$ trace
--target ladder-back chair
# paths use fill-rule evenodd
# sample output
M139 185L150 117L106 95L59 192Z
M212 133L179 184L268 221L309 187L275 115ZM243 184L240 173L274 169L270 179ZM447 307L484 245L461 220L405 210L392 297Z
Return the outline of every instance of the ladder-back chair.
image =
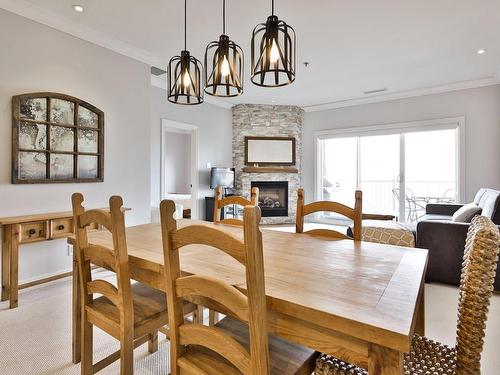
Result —
M313 235L345 239L353 239L359 241L361 240L362 210L362 192L358 190L355 193L355 205L353 209L343 204L331 201L318 201L307 204L304 204L304 189L298 189L298 196L296 218L296 233L305 233ZM353 237L349 237L348 235L332 229L314 229L304 232L304 217L315 212L331 212L340 214L352 220L353 220Z
M174 202L163 200L160 207L165 263L165 274L169 315L171 375L177 375L181 373L266 375L271 374L304 374L312 372L315 358L313 351L268 334L267 329L267 314L264 275L262 235L259 228L260 216L260 207L247 205L244 209L244 240L217 228L200 225L191 225L177 230L177 223L173 218L175 207ZM246 295L239 290L221 279L199 275L182 276L179 260L179 251L185 246L194 244L206 245L220 250L235 259L245 267L247 291ZM181 313L182 298L201 298L212 301L223 308L227 316L214 327L185 323Z
M82 194L76 192L72 197L72 202L76 241L75 251L77 255L81 296L82 342L81 373L85 375L94 374L120 358L120 374L133 375L133 349L149 340L149 353L157 351L157 331L168 324L168 320L165 293L140 283L131 284L128 258L122 197L112 196L109 201L109 213L102 210L86 210L82 205L84 199ZM120 341L120 350L93 365L93 324ZM112 248L89 244L87 236L87 227L97 224L110 232L112 237ZM93 279L91 272L91 264L103 267L114 272L116 276L116 286L103 279ZM92 294L99 294L103 296L94 299Z
M244 207L249 205L258 206L259 190L256 186L251 189L251 196L250 201L241 196L230 196L222 197L222 188L220 187L215 188L214 211L213 222L219 222L225 224L236 225L243 226L243 221L234 217L221 220L221 211L225 206L234 205L242 206Z

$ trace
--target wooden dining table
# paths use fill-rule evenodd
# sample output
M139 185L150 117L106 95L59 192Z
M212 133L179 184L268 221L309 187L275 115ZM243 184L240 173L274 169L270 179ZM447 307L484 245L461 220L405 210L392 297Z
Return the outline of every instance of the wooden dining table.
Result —
M424 278L428 256L428 250L349 240L340 240L262 229L269 332L324 353L332 354L343 360L367 369L370 375L399 375L403 373L403 354L409 352L413 333L424 334ZM133 279L164 291L162 236L159 223L127 227L126 234L131 275ZM221 278L244 292L246 288L244 268L241 264L218 250L202 245L190 245L180 250L181 270L187 274L200 274ZM80 360L80 307L78 269L75 256L73 271L73 362L77 364ZM191 220L178 220L178 227L196 224L213 226L243 238L243 229L238 227ZM106 231L89 233L89 243L112 247L111 235ZM69 238L69 243L74 245L74 238Z

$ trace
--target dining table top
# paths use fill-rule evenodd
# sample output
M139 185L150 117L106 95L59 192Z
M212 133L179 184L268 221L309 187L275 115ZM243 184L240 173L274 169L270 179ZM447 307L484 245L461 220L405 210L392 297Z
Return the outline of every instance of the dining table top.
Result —
M339 240L315 236L262 229L264 260L265 283L268 308L324 327L330 327L354 337L405 352L409 349L414 330L421 289L423 285L428 256L428 250L349 240ZM180 249L180 269L187 274L200 274L217 277L244 291L245 283L244 266L225 253L204 245L190 245ZM159 224L146 224L126 228L127 247L131 266L163 274L163 254L161 228ZM243 229L236 226L182 219L177 221L178 228L190 225L199 225L216 227L243 239ZM105 230L88 233L89 243L111 247L111 234ZM74 243L74 239L69 239L69 243Z

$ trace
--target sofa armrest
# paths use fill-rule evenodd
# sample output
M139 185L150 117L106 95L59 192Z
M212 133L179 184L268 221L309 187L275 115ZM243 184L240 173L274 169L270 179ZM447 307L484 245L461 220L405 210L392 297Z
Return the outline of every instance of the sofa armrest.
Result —
M429 253L429 258L426 276L426 282L440 282L455 285L459 285L460 281L463 257L464 253L467 234L470 224L457 222L445 221L424 221L426 220L417 223L417 247L428 249ZM494 291L500 291L500 267L497 271L494 283Z
M459 285L466 238L468 229L470 224L447 221L424 221L426 220L417 223L417 247L429 250L429 258L426 276L426 282L440 282L453 285Z
M427 204L426 207L426 214L430 214L445 215L452 216L457 210L463 206L464 205L456 204Z

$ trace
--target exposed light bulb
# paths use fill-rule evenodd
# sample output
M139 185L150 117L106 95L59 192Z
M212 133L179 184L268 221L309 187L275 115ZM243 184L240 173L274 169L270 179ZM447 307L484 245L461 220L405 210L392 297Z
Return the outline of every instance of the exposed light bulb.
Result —
M270 62L272 63L276 63L279 59L280 56L278 47L276 43L276 39L274 37L273 40L270 52Z
M84 10L83 6L79 5L74 5L72 6L75 11L80 13L84 11Z
M191 84L191 80L189 75L189 71L187 69L183 75L182 81L184 88L188 88Z
M221 66L220 72L223 77L225 77L229 76L230 72L230 68L229 63L226 56L224 54L224 57Z

